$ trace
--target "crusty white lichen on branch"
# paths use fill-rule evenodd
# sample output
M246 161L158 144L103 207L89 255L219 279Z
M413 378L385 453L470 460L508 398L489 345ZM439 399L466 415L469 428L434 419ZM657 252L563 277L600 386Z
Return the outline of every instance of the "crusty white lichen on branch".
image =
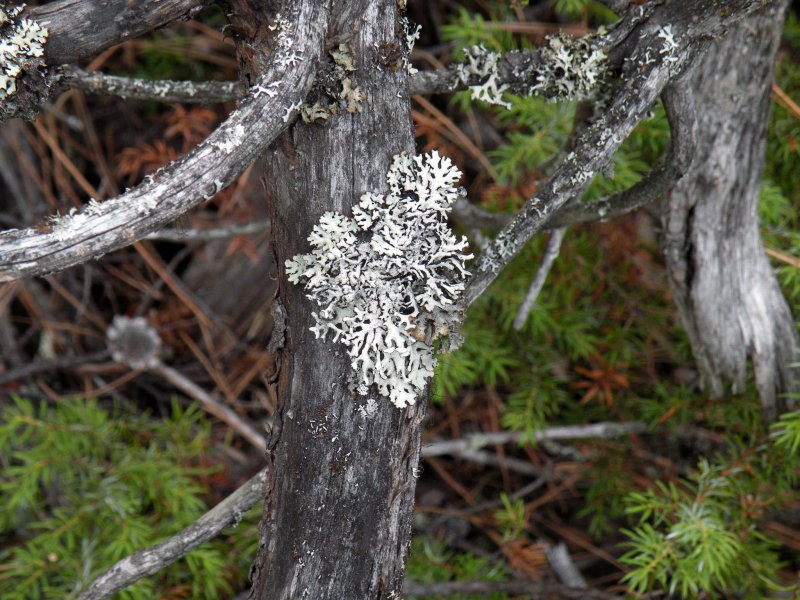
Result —
M44 76L40 69L44 67L44 48L48 35L48 30L35 21L21 15L24 5L19 5L14 7L0 8L0 122L17 113L16 104L10 101L19 94L24 96L21 102L35 104L44 100L48 86Z
M20 18L23 5L12 8L0 8L0 101L4 100L17 92L17 80L29 66L26 62L31 58L42 57L44 45L47 39L48 31L37 23L26 18Z

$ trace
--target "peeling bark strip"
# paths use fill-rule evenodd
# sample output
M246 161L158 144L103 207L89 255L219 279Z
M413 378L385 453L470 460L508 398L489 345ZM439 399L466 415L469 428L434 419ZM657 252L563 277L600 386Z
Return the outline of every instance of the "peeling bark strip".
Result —
M719 398L729 385L735 394L744 391L748 359L752 360L756 382L765 418L772 421L787 403L779 395L797 388L798 373L789 366L798 360L798 342L792 317L769 264L758 229L758 205L770 101L771 67L779 41L787 1L780 1L761 12L753 14L700 57L688 83L696 96L699 129L697 156L689 172L676 185L663 218L664 230L662 244L679 313L691 339L693 352L710 393Z
M287 311L287 332L278 389L279 405L269 445L270 476L261 533L261 549L254 568L252 598L275 600L294 598L333 599L370 599L399 597L402 589L405 558L410 537L420 425L424 412L424 398L409 409L399 410L384 400L370 396L376 406L360 411L369 399L351 395L347 389L349 361L342 347L314 338L312 308L301 287L285 283L281 277L280 299ZM348 216L363 192L387 190L386 175L393 155L414 150L406 74L401 70L375 69L381 47L400 41L396 0L341 0L335 3L329 38L350 46L356 66L351 83L367 92L362 113L339 112L324 123L298 124L277 142L273 152L265 157L265 175L271 208L277 262L283 271L285 261L308 250L307 237L323 212L334 211Z

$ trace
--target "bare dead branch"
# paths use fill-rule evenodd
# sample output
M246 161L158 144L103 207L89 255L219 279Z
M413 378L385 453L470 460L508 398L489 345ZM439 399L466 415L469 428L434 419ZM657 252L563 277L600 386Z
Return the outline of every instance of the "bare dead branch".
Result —
M575 200L568 203L548 220L544 228L552 230L568 226L612 219L626 214L662 198L689 167L694 156L696 144L696 121L694 99L690 89L676 82L667 86L662 96L670 129L670 145L653 169L638 182L626 190L599 199L582 202ZM478 207L463 199L459 199L454 206L453 214L458 221L466 226L485 229L501 229L511 222L514 216L507 213L494 213Z
M101 94L118 96L128 100L154 100L162 102L173 102L207 104L230 102L240 100L245 95L241 85L233 81L207 81L203 82L160 80L151 80L110 75L96 72L88 73L77 67L64 66L62 84L92 94Z
M714 10L709 7L707 19L692 21L684 12L695 15L695 7L688 4L686 0L675 2L682 10L657 14L663 7L656 7L638 35L632 32L621 45L630 44L621 77L625 84L617 86L602 116L581 134L574 148L549 179L540 184L536 194L503 229L473 267L473 276L465 291L464 307L471 305L529 240L548 225L562 226L567 223L555 221L555 215L569 202L577 198L584 185L610 161L614 153L652 106L662 91L678 76L705 44L704 37L714 32L720 24ZM680 153L673 166L666 160L652 175L666 189L674 180L674 175L681 160L691 158L691 136L680 134L673 137L674 149ZM634 206L645 197L645 187L653 182L646 177L643 182L622 193L629 206ZM668 54L661 42L666 31L658 25L660 20L669 24L670 49ZM685 129L692 114L677 115L673 109L676 127ZM604 206L587 203L594 210L602 215ZM755 3L737 0L742 6L752 8ZM648 60L654 53L662 58L656 60ZM627 208L618 196L614 201Z
M178 560L203 543L213 538L227 527L236 525L247 511L263 498L268 469L263 469L221 502L189 526L159 544L140 550L121 560L96 579L82 592L77 596L77 600L98 600L108 597L145 576L154 574Z
M297 0L291 13L295 18L283 43L270 59L265 72L246 100L202 143L187 156L172 163L129 192L101 203L91 202L79 212L54 219L44 225L45 233L33 228L0 232L0 282L61 270L130 244L159 229L193 207L211 198L242 173L274 138L288 126L311 85L320 55L327 13L311 0Z
M457 452L451 453L453 457L478 464L498 467L502 465L510 471L528 477L540 477L543 471L528 461L512 457L505 457L501 460L497 455L487 451L472 449L464 449Z
M144 34L171 22L191 15L210 4L212 0L80 0L58 0L27 9L27 16L48 29L48 40L44 50L47 64L54 65L70 63L94 55L111 46Z
M501 229L510 223L513 218L512 214L507 213L491 212L479 207L465 199L459 198L454 204L452 215L458 222L467 227L494 230Z
M666 87L662 98L670 128L670 146L651 171L637 183L623 191L594 201L569 203L548 222L548 227L557 227L573 224L585 223L615 218L658 200L665 196L676 182L687 170L694 156L696 144L696 121L694 99L690 88L677 83Z
M260 452L264 452L267 446L265 437L221 401L217 399L174 369L164 364L160 364L150 371L160 376L198 402L204 411L216 417L227 424L244 438Z
M227 81L212 81L200 82L165 80L151 80L111 75L98 72L89 73L75 66L64 66L61 83L70 88L78 89L91 94L118 96L127 99L150 100L165 102L200 103L231 102L240 100L246 95L239 82ZM467 85L459 79L452 67L438 70L420 72L416 75L409 77L409 95L427 95L456 92L467 89ZM508 68L504 75L509 76ZM500 82L509 82L505 78Z
M602 422L588 425L555 427L546 428L536 432L534 436L537 441L552 440L598 439L610 439L645 432L648 424L641 422L620 423L612 422ZM421 451L421 457L432 457L444 455L454 455L469 450L474 450L493 445L519 442L526 433L518 431L503 431L499 432L471 434L458 439L430 443L424 446Z
M515 330L521 330L538 296L555 261L559 254L561 245L566 230L565 226L552 231L542 260L530 285L525 298L522 303L518 311L513 324Z

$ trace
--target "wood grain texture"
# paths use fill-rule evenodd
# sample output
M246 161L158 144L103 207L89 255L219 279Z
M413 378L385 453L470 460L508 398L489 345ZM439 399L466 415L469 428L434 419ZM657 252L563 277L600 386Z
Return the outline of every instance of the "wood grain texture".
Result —
M770 103L771 68L780 37L787 2L782 1L752 15L711 46L700 59L687 84L696 93L698 136L696 158L687 174L676 184L663 217L663 246L675 299L707 388L713 396L720 397L729 389L735 394L744 391L751 361L765 417L772 420L787 404L780 394L795 390L800 374L789 365L798 361L798 342L793 319L768 261L759 232L758 207Z
M420 425L424 412L424 397L411 409L400 410L377 396L378 410L371 418L364 418L357 409L367 400L349 393L347 383L350 367L342 346L316 339L309 328L313 323L312 308L301 287L289 285L281 275L279 297L286 309L288 329L278 388L279 406L269 444L269 481L261 532L261 548L253 574L253 598L274 600L294 598L357 599L398 597L402 589L405 557L410 537ZM264 175L272 210L277 261L282 274L286 259L308 251L307 237L320 216L328 210L348 214L363 192L387 190L385 177L394 153L414 151L406 73L375 68L379 46L398 39L396 0L343 0L335 3L329 40L350 45L357 66L352 82L366 91L367 99L361 113L340 112L324 124L298 124L278 141L265 160Z
M59 0L31 8L27 12L28 16L49 30L45 53L47 65L67 64L94 55L111 46L139 36L185 16L210 4L211 0Z

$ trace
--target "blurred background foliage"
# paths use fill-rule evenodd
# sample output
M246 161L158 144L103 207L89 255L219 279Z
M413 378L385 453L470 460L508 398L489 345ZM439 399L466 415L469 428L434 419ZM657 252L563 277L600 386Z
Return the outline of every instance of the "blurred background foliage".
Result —
M798 480L800 416L791 412L771 427L762 422L755 391L711 399L700 390L688 342L677 321L657 243L654 217L645 209L614 221L570 228L548 281L520 331L512 325L545 247L546 235L532 241L468 313L462 348L441 357L433 385L426 442L478 432L519 431L519 443L494 446L484 464L459 456L426 459L418 485L418 505L407 577L416 583L485 581L490 592L451 598L510 598L489 586L515 577L547 582L557 579L546 550L563 541L590 587L617 594L662 593L684 598L763 598L776 592L791 595L800 567ZM0 381L0 598L68 598L115 561L186 526L261 468L261 457L162 382L100 365L95 371L49 373ZM260 241L239 236L213 246L154 243L141 250L126 250L100 261L106 277L77 283L67 275L53 277L11 301L11 322L23 341L17 349L25 361L45 360L69 347L79 353L101 350L104 327L117 314L144 315L158 327L172 362L191 379L219 394L245 418L266 422L274 405L265 350L270 328L232 322L230 343L208 335L199 298L214 308L217 297L203 287L208 271L186 284L196 266L233 256L251 266L258 263ZM187 107L86 97L70 91L24 133L37 175L37 217L78 204L88 185L107 197L191 148L209 133L231 106ZM533 192L568 139L577 106L509 95L511 110L473 103L467 92L413 102L418 148L444 151L460 165L471 201L490 211L514 212ZM536 46L561 29L580 36L614 20L612 13L593 0L440 2L409 2L409 17L424 26L413 60L418 69L437 67L462 57L462 48L480 43L497 52ZM765 243L793 311L800 307L800 108L800 22L795 11L790 13L777 66L760 215ZM86 67L153 79L233 79L236 75L231 43L221 34L224 14L214 7L197 18L112 49ZM257 546L257 506L240 523L166 570L119 593L120 598L228 598L243 590ZM626 188L648 171L669 140L663 110L657 106L614 156L613 171L595 178L585 196L590 199ZM244 222L263 216L260 191L247 175L187 221L198 229L222 219ZM605 422L644 422L646 433L608 439L536 442L536 434L547 427ZM57 138L67 160L87 176L86 186L64 174L64 160L45 146L43 128ZM59 315L78 314L73 328L43 317L42 305ZM476 246L491 231L464 231ZM83 120L84 129L70 130L68 117ZM256 314L268 323L266 303Z

